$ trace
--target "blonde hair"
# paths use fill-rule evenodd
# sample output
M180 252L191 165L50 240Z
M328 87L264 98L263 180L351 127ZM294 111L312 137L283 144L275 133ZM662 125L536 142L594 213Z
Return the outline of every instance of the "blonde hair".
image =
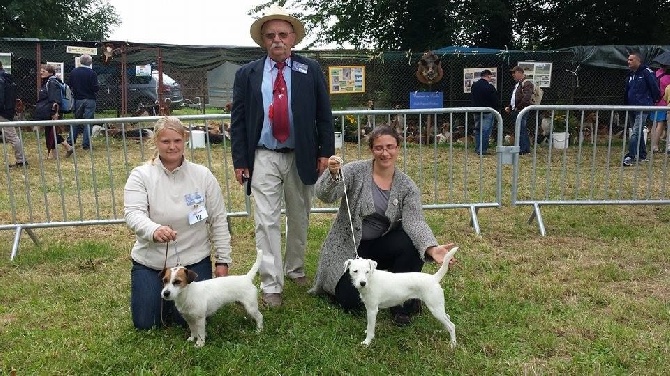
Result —
M166 129L172 130L178 133L183 137L185 142L189 139L189 131L184 125L179 118L172 116L166 116L157 120L154 126L153 134L149 140L150 147L154 150L153 155L149 162L153 162L157 158L159 154L158 150L156 146L160 132Z

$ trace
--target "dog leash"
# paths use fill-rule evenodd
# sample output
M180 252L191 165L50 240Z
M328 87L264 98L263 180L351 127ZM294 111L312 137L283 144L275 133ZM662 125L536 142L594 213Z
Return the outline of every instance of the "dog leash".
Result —
M164 311L164 300L161 296L160 299L161 302L160 307L160 311L161 323L163 327L167 327L168 326L166 323L163 315ZM169 248L170 241L166 242L165 250L165 254L164 265L163 269L167 269L167 263ZM175 243L175 253L177 257L177 266L181 265L180 264L179 256L176 245Z
M356 258L360 258L357 251L352 216L348 198L346 182L345 183L342 168L343 161L341 157L337 156L338 161L341 165L338 173L338 179L342 181L343 184L344 198L346 204L349 221L350 226L353 245L354 251Z

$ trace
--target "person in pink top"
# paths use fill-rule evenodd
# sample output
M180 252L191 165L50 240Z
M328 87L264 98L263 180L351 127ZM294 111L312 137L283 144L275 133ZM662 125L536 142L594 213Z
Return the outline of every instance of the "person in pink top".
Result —
M651 115L651 119L654 123L651 134L651 146L652 152L659 152L659 141L667 127L667 108L668 104L665 98L662 97L655 105L658 106L667 107L662 111L656 111ZM667 87L670 86L670 67L662 64L661 67L657 70L655 74L660 86L660 92L664 93ZM670 146L666 141L666 148L670 153ZM666 133L666 139L667 137L667 131Z

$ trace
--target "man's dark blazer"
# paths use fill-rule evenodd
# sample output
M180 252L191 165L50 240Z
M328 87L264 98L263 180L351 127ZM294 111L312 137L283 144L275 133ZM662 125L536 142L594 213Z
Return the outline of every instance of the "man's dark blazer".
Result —
M295 163L302 182L306 185L313 185L318 178L317 163L318 156L327 158L335 153L334 142L334 131L331 107L325 77L319 64L313 60L292 53L291 60L293 64L298 63L306 65L308 72L304 73L291 69L291 106L293 117L293 136L295 140ZM264 112L261 88L265 57L242 66L236 73L233 90L233 103L231 111L231 147L234 169L246 168L250 169L250 178L253 178L254 157L263 126ZM246 192L250 195L250 183Z

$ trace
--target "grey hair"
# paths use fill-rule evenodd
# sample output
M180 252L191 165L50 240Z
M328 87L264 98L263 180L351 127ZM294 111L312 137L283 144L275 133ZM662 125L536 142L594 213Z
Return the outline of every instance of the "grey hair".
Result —
M89 66L92 64L92 58L90 55L86 54L80 56L80 62L82 65Z

